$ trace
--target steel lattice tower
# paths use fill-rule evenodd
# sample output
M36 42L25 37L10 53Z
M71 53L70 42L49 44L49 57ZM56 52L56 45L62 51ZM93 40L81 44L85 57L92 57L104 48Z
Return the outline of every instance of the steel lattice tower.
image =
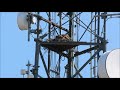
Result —
M31 26L30 22L29 22L28 35L28 40L30 40L30 34L33 33L37 36L34 40L36 44L35 55L35 61L33 69L31 70L35 78L41 77L40 72L39 74L39 69L42 69L38 66L40 65L40 60L41 60L48 78L84 78L84 75L81 74L81 71L87 66L90 68L88 72L91 78L98 78L97 71L97 63L99 59L100 55L100 53L102 53L106 52L106 46L108 42L106 39L106 23L107 19L120 14L109 14L106 12L40 12L33 14L29 13L28 17L28 21L31 21L30 20L31 16L33 16L37 17L37 21L36 25L37 29L35 30L31 30ZM46 27L44 31L43 32L43 28L39 27L42 26L42 22L46 23ZM87 59L86 61L83 59ZM45 52L46 50L46 53L42 53Z

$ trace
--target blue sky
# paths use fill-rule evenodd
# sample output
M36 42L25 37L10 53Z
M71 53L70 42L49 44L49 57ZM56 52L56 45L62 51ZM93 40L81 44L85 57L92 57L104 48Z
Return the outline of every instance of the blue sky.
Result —
M33 64L34 64L34 59L35 45L34 40L31 36L31 40L29 43L27 40L27 31L20 31L17 25L17 12L1 12L0 15L1 15L0 18L0 77L3 78L21 78L20 71L22 69L26 69L26 67L25 65L27 64L28 60ZM116 48L120 48L120 19L116 18L112 18L114 19L109 19L107 22L107 38L109 42L107 45L107 49L108 51ZM86 70L82 72L83 76L87 77L90 75L85 72L88 71L88 68L86 68ZM46 77L45 73L43 69L40 69L41 76ZM84 17L82 18L86 19L86 23L89 21L85 18ZM40 64L41 67L39 68L43 68L42 64ZM85 55L84 57L81 57L81 59L84 59ZM45 25L46 24L41 25L44 27ZM84 61L81 61L81 63L84 63ZM86 57L88 55L87 53ZM46 59L48 58L46 57L45 57ZM85 38L86 40L86 37Z

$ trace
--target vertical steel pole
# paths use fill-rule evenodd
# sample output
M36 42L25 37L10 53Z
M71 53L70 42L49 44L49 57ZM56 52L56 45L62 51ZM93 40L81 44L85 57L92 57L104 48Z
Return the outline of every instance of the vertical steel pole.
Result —
M90 76L92 79L92 70L93 72L92 60L90 62ZM90 35L90 44L92 41L92 34L91 32ZM92 13L94 12L91 12L91 21L93 17ZM92 51L90 51L90 58L92 55ZM91 25L91 30L90 31L92 32L92 22ZM93 45L90 45L90 49L92 46Z
M106 20L107 16L104 17L104 40L106 40ZM104 47L103 52L106 52L106 44L104 44ZM104 12L105 16L107 14L107 12Z
M38 67L39 61L39 51L40 47L38 39L39 35L38 31L39 33L39 19L37 19L37 39L36 44L35 57L35 64L33 74L34 72L34 78L37 78L38 76L38 69L39 65ZM39 12L38 13L39 15Z
M59 17L60 21L59 19L60 22L59 23L61 28L62 22L62 12L59 12ZM59 62L58 67L59 75L60 77L60 67L61 59L61 55L59 55ZM59 31L60 35L62 34L61 29L60 27Z
M50 67L51 63L50 58L50 50L48 50L48 72L50 76ZM51 36L50 38L51 34L51 31L50 33L51 28L51 24L48 25L48 30L49 34L48 37L50 40ZM51 21L51 12L49 12L49 21Z
M67 78L71 78L71 70L72 62L72 58L71 58L73 55L72 49L70 49L69 52L68 64L67 77ZM73 22L72 18L73 16L73 12L69 12L69 35L72 40L73 38Z
M96 71L96 66L98 59L97 57L94 57L94 66L95 70L94 68L95 73L94 77L97 77L97 71L96 73L97 69ZM97 32L97 26L96 28L97 20L96 22L97 18L95 16L95 35ZM98 39L96 39L98 38L94 36L94 40L95 38L94 42L96 43ZM97 15L97 12L95 12L95 15ZM94 54L96 51L97 50L94 50Z
M98 17L98 22L97 29L98 27L97 32L97 34L99 37L100 33L100 17ZM97 60L98 60L100 56L98 52L97 56ZM97 39L97 43L100 43L98 38ZM100 15L100 12L98 12L98 15Z

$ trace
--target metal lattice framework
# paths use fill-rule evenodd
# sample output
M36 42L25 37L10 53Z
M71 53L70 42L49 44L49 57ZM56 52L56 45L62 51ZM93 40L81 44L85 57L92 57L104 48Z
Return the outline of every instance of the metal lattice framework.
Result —
M90 65L90 70L89 70L91 79L92 78L96 78L98 77L97 72L97 60L98 62L100 56L100 52L106 52L106 45L108 42L106 39L106 21L110 18L120 15L119 13L115 14L109 14L106 12L38 12L34 14L30 13L29 12L28 18L29 16L28 22L31 16L33 16L37 17L37 29L32 31L30 22L29 21L28 38L28 42L30 39L30 34L34 33L37 37L34 40L36 44L35 59L35 61L33 69L31 70L35 78L41 77L41 75L38 70L42 68L39 67L39 61L42 61L46 74L47 78L84 78L84 75L81 74L81 71L88 65ZM43 28L41 28L43 24L42 23L46 24L46 28L43 32ZM80 58L86 54L87 53L87 57L85 56L86 61L83 61L83 58ZM83 62L83 64L82 65L79 63Z

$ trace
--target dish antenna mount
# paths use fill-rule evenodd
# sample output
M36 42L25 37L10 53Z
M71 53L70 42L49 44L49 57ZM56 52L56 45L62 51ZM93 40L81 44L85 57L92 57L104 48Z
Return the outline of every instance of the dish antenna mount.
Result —
M30 41L30 33L35 33L35 30L31 30L31 24L36 24L37 20L37 18L32 15L32 12L19 12L17 16L17 22L19 29L23 31L24 30L28 30L28 41Z

